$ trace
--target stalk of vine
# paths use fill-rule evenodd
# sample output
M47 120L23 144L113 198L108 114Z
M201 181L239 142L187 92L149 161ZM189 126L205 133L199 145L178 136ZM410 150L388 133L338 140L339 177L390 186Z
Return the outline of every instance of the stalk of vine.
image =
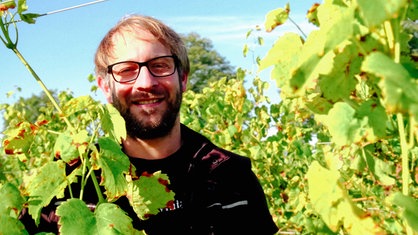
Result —
M74 128L67 118L62 114L64 114L61 108L43 82L37 74L23 56L17 48L18 47L13 47L12 50L31 74L33 76L47 96L52 103L55 108L63 118L63 119L66 123L72 132L74 132Z
M65 122L72 133L76 133L76 130L66 116L65 116L63 111L49 90L41 79L35 71L17 48L18 36L18 30L16 25L12 16L8 22L4 22L4 18L0 16L0 28L4 38L0 34L0 38L5 46L13 51L35 80L37 81L41 88ZM90 170L91 177L97 193L99 200L99 202L103 202L104 200L103 196L99 187L94 171ZM15 42L13 42L10 36L9 31L9 27L10 23L14 25L16 36ZM83 184L85 180L84 174L86 168L93 169L86 158L83 162ZM84 185L82 185L80 196L82 200L82 198L84 189ZM72 195L71 188L70 188L70 192Z

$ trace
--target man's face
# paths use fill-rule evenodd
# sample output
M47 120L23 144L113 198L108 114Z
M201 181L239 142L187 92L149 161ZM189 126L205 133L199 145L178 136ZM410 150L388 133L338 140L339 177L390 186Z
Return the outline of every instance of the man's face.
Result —
M144 65L140 70L138 77L134 82L125 84L114 81L110 74L108 77L109 82L105 81L104 78L99 78L99 85L105 93L107 100L117 108L125 120L128 135L142 139L151 139L161 137L167 135L176 123L180 123L178 115L181 103L182 93L185 89L187 81L187 77L180 79L177 71L172 75L165 77L154 77ZM113 58L109 59L109 64L125 61L131 61L144 62L157 57L171 55L170 50L159 42L153 35L145 31L137 31L134 33L127 33L122 36L118 36L114 39L115 45Z

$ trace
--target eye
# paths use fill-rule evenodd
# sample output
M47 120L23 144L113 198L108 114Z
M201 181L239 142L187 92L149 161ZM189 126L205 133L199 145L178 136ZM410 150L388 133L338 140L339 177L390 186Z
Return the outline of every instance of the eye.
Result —
M113 73L119 76L130 76L137 73L138 71L138 65L134 63L121 63L123 64L119 64L113 67Z

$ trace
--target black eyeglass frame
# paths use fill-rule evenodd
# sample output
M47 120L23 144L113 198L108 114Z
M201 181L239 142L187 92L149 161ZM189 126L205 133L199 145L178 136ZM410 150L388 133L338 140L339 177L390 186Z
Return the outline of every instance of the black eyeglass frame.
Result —
M179 66L179 61L177 56L173 54L174 55L169 55L156 57L144 62L130 61L121 61L107 66L107 73L111 74L114 81L124 84L125 83L130 83L137 80L138 77L140 73L141 68L144 66L146 67L152 76L157 77L165 77L173 75L176 71ZM128 63L127 62L136 64L139 66L138 71L136 77L127 81L123 81L123 82L117 80L114 75L113 72L113 66L124 63ZM149 62L153 61L162 58L173 58L174 62L174 68L172 73L164 75L156 75L150 70L148 66Z

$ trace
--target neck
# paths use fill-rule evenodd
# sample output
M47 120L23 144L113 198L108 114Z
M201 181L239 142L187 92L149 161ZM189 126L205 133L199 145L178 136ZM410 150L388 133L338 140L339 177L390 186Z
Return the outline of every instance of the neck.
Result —
M146 140L128 136L126 140L123 141L124 152L128 155L135 158L139 158L153 160L162 159L167 157L176 152L180 148L181 144L181 137L180 124L175 125L168 135L159 138L153 139L146 139Z

